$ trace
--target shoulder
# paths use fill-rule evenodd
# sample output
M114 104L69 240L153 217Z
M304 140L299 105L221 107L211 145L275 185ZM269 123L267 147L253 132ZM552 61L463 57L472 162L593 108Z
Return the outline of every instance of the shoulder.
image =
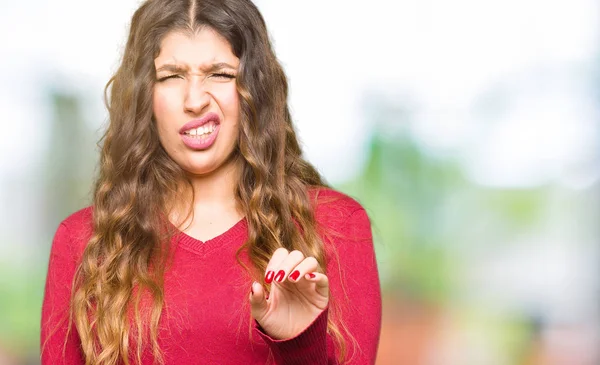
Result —
M358 215L366 215L365 209L356 199L334 189L321 187L323 188L314 188L309 190L309 195L313 204L313 208L315 213L315 219L321 224L333 223L333 224L346 222L349 218Z
M364 208L356 199L338 191L328 188L321 188L309 191L310 196L314 206L314 214L318 232L323 241L326 253L330 257L344 256L346 261L349 257L365 257L372 254L373 248L373 241L371 221Z
M61 238L69 241L73 248L77 248L81 249L86 245L92 234L93 230L93 206L88 206L73 213L64 219L59 225L55 239Z
M93 228L93 206L88 206L73 213L64 219L61 223L61 225L65 226L70 232L75 233L91 233L91 229Z

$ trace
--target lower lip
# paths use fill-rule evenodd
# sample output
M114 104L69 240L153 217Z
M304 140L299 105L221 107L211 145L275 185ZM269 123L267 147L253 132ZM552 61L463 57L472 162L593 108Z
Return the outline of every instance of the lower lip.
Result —
M208 137L202 138L192 137L188 135L184 134L180 134L181 137L184 144L191 149L198 150L204 150L209 148L215 141L221 125L216 125L215 129Z

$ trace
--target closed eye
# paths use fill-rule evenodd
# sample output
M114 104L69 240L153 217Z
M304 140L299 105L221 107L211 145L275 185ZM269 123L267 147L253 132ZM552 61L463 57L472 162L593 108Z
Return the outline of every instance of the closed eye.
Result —
M234 79L236 76L233 74L222 72L220 73L215 73L211 75L211 77L215 77L221 79Z
M157 81L157 82L161 82L169 79L182 78L184 78L179 74L171 74L173 75L169 75L162 77L158 78Z

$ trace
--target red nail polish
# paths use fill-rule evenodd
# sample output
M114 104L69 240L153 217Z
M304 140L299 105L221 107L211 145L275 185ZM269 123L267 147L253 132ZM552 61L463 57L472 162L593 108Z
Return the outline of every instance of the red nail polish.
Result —
M299 276L300 276L300 272L297 270L296 270L290 274L289 278L295 281L298 280Z
M311 278L311 279L316 277L317 276L313 273L309 273L308 276L309 274L309 278Z
M273 280L274 275L274 271L270 271L272 270L268 271L265 278L265 282L267 283L271 283Z
M280 270L276 275L274 279L274 280L278 282L282 282L285 276L285 272L284 270Z

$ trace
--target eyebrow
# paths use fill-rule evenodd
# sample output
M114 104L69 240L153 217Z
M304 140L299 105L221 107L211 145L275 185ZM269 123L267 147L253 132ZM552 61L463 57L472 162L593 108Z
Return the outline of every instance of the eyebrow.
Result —
M179 72L177 73L187 72L189 69L189 67L175 64L164 64L156 69L157 73L162 71ZM236 70L237 68L225 62L217 62L219 63L214 63L207 66L200 67L200 71L201 70L205 72L213 72L224 68L228 68Z

